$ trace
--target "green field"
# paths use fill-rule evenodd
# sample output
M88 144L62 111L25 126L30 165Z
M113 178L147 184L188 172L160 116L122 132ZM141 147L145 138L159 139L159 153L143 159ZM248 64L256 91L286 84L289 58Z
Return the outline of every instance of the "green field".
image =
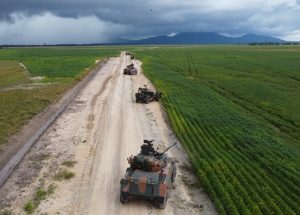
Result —
M71 47L67 48L63 47L58 47L56 48L42 48L4 49L0 50L0 61L17 61L22 63L26 65L32 76L45 76L49 78L54 78L61 77L66 78L70 77L73 78L81 73L84 68L91 66L95 63L95 60L105 57L108 57L119 54L119 47L91 47L75 48Z
M221 214L300 214L300 64L300 47L280 47L214 46L192 46L188 47L165 47L137 49L131 49L143 63L144 72L163 94L162 102L168 114L172 127L183 144L189 156L202 184L217 208Z
M0 49L0 140L0 145L6 142L8 137L16 132L31 118L43 109L61 96L64 92L75 84L87 74L89 70L87 68L91 68L95 66L95 60L107 57L119 55L119 47L95 47L73 48L69 47L67 48L22 48ZM42 79L35 80L31 78L41 75ZM27 71L18 64L23 63L28 70Z
M300 214L300 56L300 47L279 46L269 47L225 46L161 46L157 48L151 47L130 47L130 51L134 52L143 63L144 72L163 94L162 102L175 132L184 146L204 188L221 214ZM58 98L87 74L87 67L94 67L96 59L116 55L122 50L129 49L122 47L88 47L84 48L44 48L0 49L0 144L5 143L10 135L16 132L33 116ZM19 89L18 86L30 86L38 83L37 88ZM19 66L19 61L27 67L29 73ZM42 80L32 80L36 76L42 76Z
M10 61L0 61L0 89L1 89L15 85L21 84L25 84L30 82L27 76L27 75L20 66L18 62Z

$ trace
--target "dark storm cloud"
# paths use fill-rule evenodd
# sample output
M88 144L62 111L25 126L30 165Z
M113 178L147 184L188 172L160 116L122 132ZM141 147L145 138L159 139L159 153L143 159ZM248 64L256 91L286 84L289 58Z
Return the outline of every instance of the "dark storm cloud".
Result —
M39 28L47 30L46 32L51 35L52 31L56 32L65 41L68 37L85 42L96 39L94 42L108 41L111 37L118 37L137 38L160 34L166 34L174 32L193 31L212 31L233 35L251 32L254 33L277 36L290 39L300 39L299 30L300 32L300 10L299 1L295 0L214 0L207 1L199 0L153 0L151 1L139 0L128 1L124 0L113 0L109 1L95 0L0 0L0 43L7 42L10 37L9 32L14 33L14 38L18 38L22 42L22 37L26 37L26 42L36 41L27 36L25 31L31 31L33 39ZM82 37L68 34L66 31L57 31L60 29L69 29ZM80 30L76 29L76 25L78 29L84 26L88 34L80 34ZM61 41L58 37L54 40L49 36L48 41L53 42ZM52 26L45 27L47 19L51 20ZM21 23L28 27L20 27ZM87 22L92 22L94 27ZM97 40L97 34L100 38Z

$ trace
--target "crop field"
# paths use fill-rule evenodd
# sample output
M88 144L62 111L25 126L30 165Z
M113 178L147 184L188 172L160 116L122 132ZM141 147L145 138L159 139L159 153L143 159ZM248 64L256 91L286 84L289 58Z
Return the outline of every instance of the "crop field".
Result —
M104 57L108 57L119 54L119 47L103 47L105 48L97 47L85 47L81 48L63 47L61 48L34 48L12 49L4 49L0 50L0 60L3 61L17 61L23 63L27 67L30 72L31 76L46 76L47 78L64 77L69 77L73 78L77 75L82 72L82 70L94 64L96 60Z
M0 89L3 88L18 84L24 84L29 82L29 80L26 74L20 66L19 63L11 61L0 61Z
M89 70L87 68L92 68L95 64L95 60L107 57L118 55L120 49L112 47L95 47L73 48L24 48L0 49L0 140L0 145L6 142L8 137L16 132L31 118L62 95L65 91L78 82L81 78L85 76ZM19 63L25 64L26 69L20 66Z
M148 48L131 50L143 61L143 69L146 74L163 95L162 101L174 130L186 149L194 168L202 184L217 208L220 214L300 214L300 66L300 47L280 47L214 46L196 46L182 47L160 47L153 49Z

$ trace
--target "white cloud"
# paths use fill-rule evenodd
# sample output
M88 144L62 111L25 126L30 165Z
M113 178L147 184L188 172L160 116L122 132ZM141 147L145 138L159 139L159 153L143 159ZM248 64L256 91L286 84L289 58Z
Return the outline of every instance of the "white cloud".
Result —
M4 21L0 22L0 44L41 44L46 43L50 44L67 43L90 43L109 42L112 37L124 34L131 28L129 26L103 21L94 16L81 17L77 18L68 18L56 16L50 13L28 17L22 14L16 13L11 15L13 22Z
M283 39L289 41L300 41L300 29L296 30L291 32L287 35L280 37Z

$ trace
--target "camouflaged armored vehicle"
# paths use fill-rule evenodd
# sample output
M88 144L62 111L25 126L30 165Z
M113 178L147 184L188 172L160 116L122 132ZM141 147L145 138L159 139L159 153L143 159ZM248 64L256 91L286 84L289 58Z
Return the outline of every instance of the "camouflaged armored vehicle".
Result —
M136 102L139 103L139 102L143 103L147 103L147 104L152 101L159 101L159 100L161 97L162 93L158 92L154 92L148 89L146 85L144 85L144 88L139 88L137 93L135 94L136 98Z
M123 70L123 74L126 75L137 75L137 70L138 69L134 68L134 64L133 63L129 65Z
M133 59L135 58L133 54L127 51L126 50L125 54L130 56L130 59L134 60Z
M153 148L152 141L144 140L144 143L141 147L141 151L138 155L129 157L127 160L130 165L120 182L121 186L120 201L124 204L128 202L131 197L143 198L152 200L155 205L160 208L165 208L167 203L168 196L168 192L172 184L175 180L176 174L176 167L175 162L172 158L168 157L165 153L167 151L176 144L176 143L167 148L164 152L160 153Z

